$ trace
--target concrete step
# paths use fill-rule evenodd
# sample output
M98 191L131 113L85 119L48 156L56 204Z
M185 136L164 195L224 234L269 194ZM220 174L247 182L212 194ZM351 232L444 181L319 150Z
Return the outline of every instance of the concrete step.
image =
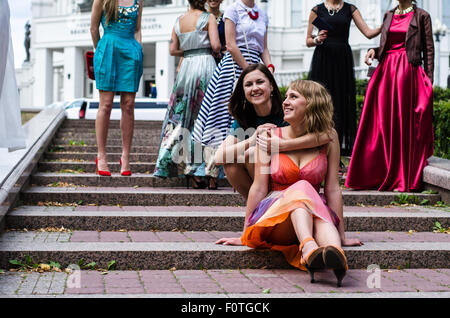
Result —
M96 146L96 138L68 138L53 138L53 145L79 145ZM147 138L136 138L138 137L133 138L132 144L136 146L153 146L158 147L160 139L159 136L155 136ZM119 138L108 138L107 142L107 146L113 146L122 145L122 140Z
M94 231L69 232L6 232L0 236L0 268L11 268L10 260L25 260L27 255L36 263L58 262L64 267L78 263L81 258L87 262L96 262L100 268L106 268L113 259L116 263L116 270L132 269L169 269L174 267L178 269L239 269L248 268L287 269L292 268L280 252L261 249L251 249L245 246L224 246L213 243L221 237L239 236L240 232L101 232ZM346 236L350 238L360 238L365 242L363 246L344 248L350 269L365 269L372 264L376 264L383 268L450 268L450 242L448 234L420 233L413 235L406 233L350 233Z
M44 155L44 161L63 160L71 160L69 159L77 160L90 161L95 162L96 156L97 158L97 153L90 153L68 152L46 152ZM134 162L156 162L158 154L156 153L130 153L129 161ZM117 162L120 160L122 153L108 153L108 160L111 162Z
M65 120L60 128L63 129L81 128L90 129L95 129L95 120ZM162 128L162 121L141 121L135 120L134 125L135 129L156 128ZM111 120L109 123L109 129L120 129L120 120Z
M21 193L21 199L28 204L34 204L47 201L69 203L82 201L82 204L115 205L173 206L244 206L246 203L240 194L234 192L229 188L220 188L217 190L204 190L177 188L167 189L168 188L132 187L63 187L31 187ZM378 206L390 205L394 201L398 200L399 192L358 191L343 190L343 205L380 205ZM430 194L416 193L411 195L415 196L419 202L426 199L431 206L440 200L440 196L436 194Z
M111 231L124 229L138 231L147 231L151 230L164 231L180 230L189 231L238 231L242 229L245 215L245 207L237 207L161 206L83 206L71 207L39 206L21 206L10 212L6 217L6 227L10 229L22 229L35 230L48 227L82 230L92 230ZM437 221L444 228L448 228L450 224L450 213L436 209L420 207L368 207L344 206L345 231L404 231L431 232Z
M97 146L87 146L65 145L53 145L49 147L48 151L52 153L66 152L79 153L97 153ZM133 153L157 153L159 149L158 146L132 146L131 151ZM118 146L107 146L106 149L107 153L122 153L122 146Z
M168 178L166 179L154 177L150 174L140 173L133 173L132 176L126 178L118 174L114 174L109 178L105 178L93 173L74 174L70 173L48 173L38 172L31 176L31 184L40 185L45 185L45 186L63 181L70 184L77 185L101 187L129 187L129 185L143 187L159 187L163 188L182 187L186 187L186 178ZM221 179L217 182L219 187L231 187L226 179Z
M95 139L96 137L95 131L91 130L92 131L74 132L64 132L58 131L55 137L58 138L72 139L76 140L81 139ZM133 138L149 138L160 137L161 130L156 128L150 128L152 129L147 129L135 130L133 133ZM108 138L117 139L121 139L122 135L120 130L114 130L108 130Z
M95 162L74 161L60 162L48 162L42 161L38 163L38 171L43 172L72 173L76 174L91 173L95 173L96 169ZM148 174L153 173L155 166L155 162L130 162L130 168L133 173L144 173ZM120 165L118 161L116 162L109 162L108 166L110 170L113 174L120 174ZM61 181L65 180L58 180Z

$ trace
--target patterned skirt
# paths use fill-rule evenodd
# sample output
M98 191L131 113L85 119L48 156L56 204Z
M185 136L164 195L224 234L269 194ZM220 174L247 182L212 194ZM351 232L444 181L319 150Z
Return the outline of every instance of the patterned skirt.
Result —
M160 146L154 173L153 175L157 177L180 177L189 173L191 163L196 162L201 163L201 149L195 148L192 139L191 134L194 123L203 100L206 89L216 66L213 56L207 53L188 57L186 55L176 79L170 99L160 138Z

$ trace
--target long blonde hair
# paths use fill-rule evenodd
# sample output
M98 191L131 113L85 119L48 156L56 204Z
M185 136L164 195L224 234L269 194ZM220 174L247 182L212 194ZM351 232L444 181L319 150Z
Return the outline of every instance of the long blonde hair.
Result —
M330 134L334 127L333 116L333 105L331 96L325 88L325 87L318 83L310 80L296 80L290 84L290 88L298 92L306 99L307 103L303 123L306 130L305 134L312 133L316 134L317 136L321 133L325 133Z
M103 0L103 10L105 13L105 20L107 26L111 20L116 21L118 18L118 1L116 0Z

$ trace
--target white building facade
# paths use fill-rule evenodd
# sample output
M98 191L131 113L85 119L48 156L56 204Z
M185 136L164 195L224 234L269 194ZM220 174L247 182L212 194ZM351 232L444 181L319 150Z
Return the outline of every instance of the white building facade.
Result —
M90 9L92 0L32 0L31 39L31 59L17 70L17 76L22 107L41 107L59 101L85 97L99 97L94 82L88 78L84 57L86 51L93 50L90 32ZM314 0L256 0L259 6L266 10L270 18L268 41L273 63L276 67L276 77L279 85L284 85L308 72L314 49L306 47L306 31L311 8L324 1ZM187 0L144 0L142 23L142 38L144 46L144 69L137 97L149 96L151 84L156 83L159 98L168 98L175 78L175 71L178 59L169 55L169 44L174 21L187 10ZM366 39L352 23L349 41L353 51L357 79L364 78L367 71L364 60L367 49L378 45L379 37L370 40ZM366 22L371 28L380 25L385 11L391 8L397 2L389 0L347 0L357 6ZM446 88L449 74L449 57L450 45L449 36L443 36L436 44L436 67L440 69L436 73L435 84ZM450 24L450 0L419 0L418 5L430 13L434 22L438 19L448 25ZM224 0L222 6L223 11L234 0Z

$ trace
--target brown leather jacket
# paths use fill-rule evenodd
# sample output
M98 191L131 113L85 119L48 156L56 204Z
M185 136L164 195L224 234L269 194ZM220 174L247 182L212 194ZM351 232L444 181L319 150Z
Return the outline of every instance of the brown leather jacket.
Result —
M433 83L434 63L434 45L431 20L429 13L424 10L413 5L414 7L414 15L409 26L406 36L406 50L408 61L414 65L423 65L425 72ZM387 48L386 47L388 35L395 9L385 12L383 22L379 47L374 49L376 58L381 61L384 57Z

